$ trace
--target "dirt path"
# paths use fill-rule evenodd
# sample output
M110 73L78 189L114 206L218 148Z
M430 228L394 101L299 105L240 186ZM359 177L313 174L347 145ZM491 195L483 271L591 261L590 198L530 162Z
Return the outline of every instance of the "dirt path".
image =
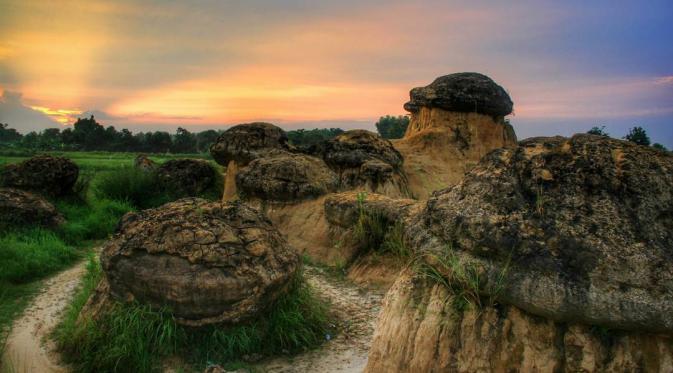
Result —
M13 327L9 336L2 362L13 367L7 371L20 373L27 372L66 372L65 368L57 364L58 360L53 352L53 345L45 338L60 320L60 315L71 299L84 273L86 263L84 261L46 281L41 291L27 308L22 316L14 322Z
M341 332L320 348L291 358L281 357L263 361L255 366L262 371L274 373L305 372L362 372L367 361L367 354L382 297L382 293L366 291L327 274L320 268L308 267L305 272L309 283L323 296L331 301L333 310L341 321L339 325ZM58 364L58 357L53 351L53 345L45 338L58 322L60 316L72 297L85 270L85 262L65 271L46 281L41 293L36 297L20 319L16 320L8 340L3 361L14 366L13 372L67 372L66 368Z
M306 372L362 372L366 364L369 347L380 308L382 297L381 292L366 291L355 286L325 274L321 268L307 267L305 273L310 284L323 296L332 302L332 309L344 325L340 325L342 330L339 334L320 348L312 351L289 358L282 357L263 362L256 367L263 371L273 373Z

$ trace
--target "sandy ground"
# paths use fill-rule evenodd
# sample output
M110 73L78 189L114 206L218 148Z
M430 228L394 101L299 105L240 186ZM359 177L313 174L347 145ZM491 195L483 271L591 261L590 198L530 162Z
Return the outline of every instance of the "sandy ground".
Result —
M259 370L272 373L307 372L340 372L347 373L362 372L366 364L369 347L380 308L383 294L380 292L364 290L344 281L325 274L320 268L308 267L305 272L309 282L318 292L332 303L332 309L339 320L341 332L318 349L289 358L282 357L263 362L256 366Z
M47 280L40 293L34 299L20 318L16 320L9 336L3 358L3 364L12 365L8 372L25 373L67 372L65 368L57 363L58 359L53 350L53 344L45 339L50 333L58 322L63 311L74 294L85 270L85 261Z
M271 373L308 372L362 372L366 364L368 351L382 298L382 291L368 291L327 274L320 268L308 267L305 272L309 283L324 297L330 301L340 332L318 349L291 357L280 357L262 361L254 365L258 370ZM48 280L40 293L26 310L23 316L16 321L9 336L3 361L12 365L11 372L68 372L67 368L58 363L58 356L53 350L53 345L46 338L57 324L64 309L73 295L85 270L85 262L63 272Z

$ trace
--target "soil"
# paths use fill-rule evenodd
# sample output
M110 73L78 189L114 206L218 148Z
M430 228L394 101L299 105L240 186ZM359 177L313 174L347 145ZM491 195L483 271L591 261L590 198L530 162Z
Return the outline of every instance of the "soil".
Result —
M86 262L84 261L75 266L58 274L45 282L44 287L28 307L22 316L14 322L11 332L8 338L2 362L12 366L6 371L13 372L68 372L67 368L59 363L58 355L54 351L54 344L46 338L57 324L63 311L69 303L75 292L85 271Z
M305 272L307 279L320 295L331 302L336 325L340 331L334 336L325 336L331 339L318 349L290 357L279 357L263 360L253 365L259 371L276 373L303 372L362 372L367 362L368 351L384 291L360 288L317 267L307 266ZM57 324L64 309L69 303L77 288L85 269L85 262L63 272L46 281L41 293L35 298L22 317L16 320L8 340L3 360L14 368L8 371L27 372L68 372L68 368L60 363L52 342L46 338Z

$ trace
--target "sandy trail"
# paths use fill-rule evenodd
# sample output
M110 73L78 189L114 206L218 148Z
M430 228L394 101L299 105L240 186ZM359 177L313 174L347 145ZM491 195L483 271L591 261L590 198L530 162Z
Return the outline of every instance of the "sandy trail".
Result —
M60 273L46 281L42 289L25 311L23 315L14 322L11 332L8 338L2 362L12 366L8 371L20 373L27 372L67 372L66 368L58 364L57 356L53 351L53 345L46 337L53 329L58 322L63 311L74 294L85 271L86 260L71 268Z
M349 373L362 372L367 362L368 352L377 318L379 313L383 294L379 292L367 291L356 286L327 275L322 269L307 266L305 272L308 281L316 290L320 294L332 302L332 310L341 322L339 334L319 348L296 356L275 358L257 365L260 370L272 373L307 372L336 372Z
M362 372L365 366L376 319L379 313L382 296L381 292L366 291L327 274L321 268L307 267L305 271L307 279L316 291L332 303L332 309L339 321L340 333L318 349L291 357L279 357L265 360L255 365L261 371L274 373L305 372ZM15 321L7 343L3 361L14 366L13 372L68 372L67 368L58 363L58 355L54 352L53 343L46 338L58 322L63 311L74 294L85 271L86 262L82 262L46 281L40 293L26 310L22 317Z

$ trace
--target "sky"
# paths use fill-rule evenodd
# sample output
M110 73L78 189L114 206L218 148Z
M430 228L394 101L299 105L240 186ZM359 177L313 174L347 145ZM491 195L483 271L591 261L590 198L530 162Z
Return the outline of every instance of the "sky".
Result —
M324 127L361 128L374 129L373 124L380 115L403 115L410 88L426 85L439 76L462 71L476 71L490 76L508 91L514 102L514 112L510 118L519 138L546 135L569 135L603 125L612 136L621 137L635 124L646 128L652 140L673 147L673 0L462 1L272 0L225 1L101 0L71 1L0 0L0 120L23 132L71 124L79 116L94 114L101 124L134 130L173 130L179 126L195 131L254 121L269 121L286 129Z

